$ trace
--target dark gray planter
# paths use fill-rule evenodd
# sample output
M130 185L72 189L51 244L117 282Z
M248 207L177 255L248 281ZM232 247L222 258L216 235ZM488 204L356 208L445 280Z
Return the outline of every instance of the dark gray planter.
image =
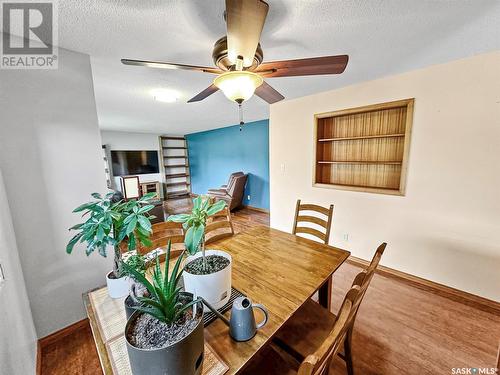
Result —
M132 307L137 306L137 305L134 301L130 295L129 296L128 295L124 301L124 305L126 314L127 321L129 319L136 310Z
M197 317L199 320L194 330L186 337L172 345L161 349L139 349L130 344L127 338L127 334L131 324L143 312L135 311L128 320L125 329L125 333L128 355L129 355L131 370L134 375L197 375L201 374L204 352L204 327L202 318L203 310L203 305L201 302L197 304ZM188 295L192 298L191 294Z

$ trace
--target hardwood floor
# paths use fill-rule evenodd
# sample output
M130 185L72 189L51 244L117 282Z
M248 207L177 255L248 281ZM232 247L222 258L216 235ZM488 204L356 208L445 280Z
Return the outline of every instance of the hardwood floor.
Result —
M452 374L452 368L465 368L495 367L497 351L500 337L500 316L479 310L428 291L419 289L395 279L379 275L375 275L360 308L354 328L353 345L353 354L355 375L399 375ZM94 345L90 327L86 326L77 332L43 348L42 353L42 375L92 374L101 374L100 365ZM359 267L346 263L335 273L333 292L333 310L337 310ZM269 225L269 215L249 209L243 209L232 214L236 233L256 225ZM165 204L166 210L171 213L178 213L186 210L186 201L179 199ZM337 358L332 365L331 373L346 375L344 362Z
M102 374L100 363L93 339L91 329L89 324L70 335L65 337L42 348L42 354L41 373L44 375L69 375L71 374L94 375Z

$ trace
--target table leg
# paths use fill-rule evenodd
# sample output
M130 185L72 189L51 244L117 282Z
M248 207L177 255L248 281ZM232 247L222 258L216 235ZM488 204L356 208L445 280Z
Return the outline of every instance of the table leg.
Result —
M332 287L332 277L328 277L330 278L319 288L318 293L318 302L324 307L331 311L331 307Z

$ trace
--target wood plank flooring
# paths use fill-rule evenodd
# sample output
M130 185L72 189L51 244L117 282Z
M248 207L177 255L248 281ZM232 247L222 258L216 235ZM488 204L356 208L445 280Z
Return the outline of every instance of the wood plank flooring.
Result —
M453 367L491 368L496 366L496 358L500 335L500 316L482 311L393 279L379 275L375 275L359 311L354 329L353 346L354 367L356 375L401 375L452 374ZM86 326L77 332L43 348L42 355L42 375L94 374L99 375L101 371L90 328ZM343 297L359 268L350 264L345 264L334 274L333 305L334 312L338 309ZM236 233L256 225L269 225L269 215L249 209L244 209L234 213L233 218ZM181 199L167 202L164 208L171 213L179 213L187 210L186 201ZM332 363L331 374L346 374L343 362L338 358ZM387 251L391 251L389 243Z
M452 374L452 368L491 368L496 366L496 354L500 339L500 316L480 310L415 287L388 277L375 275L361 305L354 328L353 341L353 362L356 373L361 375L402 374ZM333 301L333 310L337 312L343 297L360 268L350 264L344 264L334 276ZM332 374L345 374L343 360L337 359L334 363ZM386 252L391 250L389 245Z

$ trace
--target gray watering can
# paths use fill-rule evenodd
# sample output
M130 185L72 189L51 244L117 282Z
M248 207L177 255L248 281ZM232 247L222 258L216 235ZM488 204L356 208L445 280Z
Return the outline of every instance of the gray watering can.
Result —
M268 311L262 304L252 304L251 300L247 297L239 297L234 300L231 311L231 315L229 320L203 299L203 303L225 323L229 326L231 337L236 341L247 341L254 337L258 329L264 326L268 320ZM253 308L259 308L264 314L264 319L260 323L256 323L254 315Z

